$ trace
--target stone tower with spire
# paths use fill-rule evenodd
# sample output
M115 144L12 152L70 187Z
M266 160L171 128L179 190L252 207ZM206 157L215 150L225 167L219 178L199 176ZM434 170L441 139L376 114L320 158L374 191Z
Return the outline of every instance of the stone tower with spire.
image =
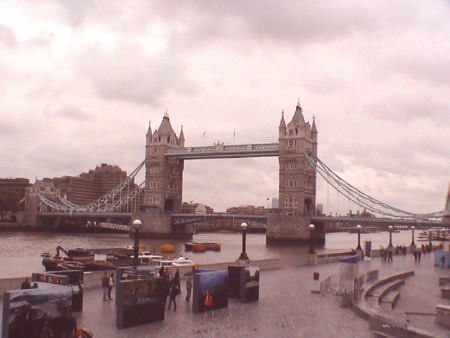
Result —
M166 236L177 234L182 235L185 231L184 227L173 229L171 225L171 213L181 213L182 201L182 193L184 161L175 157L164 156L164 154L171 149L182 148L185 146L185 139L182 125L178 138L172 127L167 112L166 112L158 129L152 130L150 122L146 138L146 144L145 167L146 165L144 196L142 202L137 211L133 214L133 219L140 219L142 222L142 233L152 237Z
M310 217L315 214L316 196L316 172L307 160L305 154L317 161L317 154L318 134L314 117L312 124L305 121L299 100L290 123L286 124L283 111L279 127L279 205L280 213L276 215L268 215L267 243L288 242L308 243L310 233L308 227L310 223ZM321 232L321 225L317 225L316 233Z

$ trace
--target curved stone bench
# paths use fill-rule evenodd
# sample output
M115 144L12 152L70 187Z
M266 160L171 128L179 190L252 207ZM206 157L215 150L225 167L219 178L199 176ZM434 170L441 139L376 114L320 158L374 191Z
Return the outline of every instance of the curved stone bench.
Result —
M366 290L365 294L371 294L375 291L374 290L380 287L385 284L392 282L399 279L404 279L413 275L414 275L414 270L411 270L387 277L380 279L374 283Z
M359 302L352 302L351 305L352 309L368 321L371 316L375 316L383 312L379 305L379 297L382 296L391 290L399 286L404 283L404 279L415 274L413 270L399 273L395 275L389 276L378 280L369 286L367 288L361 298ZM366 298L374 297L371 295L376 295L378 299L373 299L375 300L373 305L369 304Z
M367 290L358 302L350 302L351 309L367 320L368 320L382 316L390 319L395 322L396 321L402 322L405 320L398 316L393 315L383 311L379 306L378 302L372 306L367 302L366 297L369 294L368 298L373 297L369 295L374 294L376 289L399 279L403 280L408 277L414 275L414 271L407 271L381 279L369 286ZM404 323L406 327L402 329L409 337L423 337L429 338L444 337L419 328L415 327L408 323ZM390 336L383 332L379 332L379 335ZM385 290L390 287L387 287L382 289ZM395 286L395 283L391 284Z
M376 297L380 299L382 298L389 292L396 289L401 286L405 284L405 280L403 279L399 279L387 283L385 284L377 284L375 288L371 287L370 292L366 292L365 297ZM400 277L398 278L402 278L404 277Z
M394 308L396 302L400 296L400 291L389 291L381 298L378 300L382 303L386 303L391 304L391 308Z

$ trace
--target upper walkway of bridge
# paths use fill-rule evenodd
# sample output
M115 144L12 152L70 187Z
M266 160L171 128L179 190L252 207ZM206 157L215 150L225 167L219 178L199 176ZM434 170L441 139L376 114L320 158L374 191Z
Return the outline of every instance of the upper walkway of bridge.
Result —
M212 146L175 148L169 149L163 154L167 157L176 157L180 159L201 159L224 158L260 157L278 156L279 152L279 144L277 143L256 144L236 145L225 145L218 142Z

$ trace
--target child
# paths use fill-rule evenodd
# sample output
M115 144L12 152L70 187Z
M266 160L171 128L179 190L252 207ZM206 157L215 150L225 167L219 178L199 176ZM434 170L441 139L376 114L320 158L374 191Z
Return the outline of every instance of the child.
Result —
M205 313L204 315L206 318L208 311L211 311L212 316L214 316L214 312L212 310L213 298L210 294L209 288L208 290L207 288L204 300L205 309Z

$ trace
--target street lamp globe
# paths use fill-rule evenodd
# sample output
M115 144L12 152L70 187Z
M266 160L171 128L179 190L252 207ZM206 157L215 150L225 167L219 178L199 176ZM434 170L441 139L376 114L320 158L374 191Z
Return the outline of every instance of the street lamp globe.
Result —
M135 230L135 234L134 255L134 264L138 265L139 263L139 256L138 258L139 252L139 231L142 225L142 223L139 219L135 219L132 224Z
M314 248L313 245L313 237L315 226L314 224L310 224L309 226L311 238L310 236L310 248L308 252L308 254L315 254Z
M393 226L391 225L388 227L389 231L389 243L388 247L391 247L389 248L393 247L392 240L392 234Z
M358 244L356 250L362 250L360 243L361 234L361 230L362 226L361 225L357 225L356 227L358 232Z
M242 233L242 250L239 260L249 260L248 256L246 252L246 231L248 227L247 223L243 222L245 223L241 223Z
M134 220L132 224L133 224L134 229L138 231L138 229L139 231L142 225L142 223L139 219L135 219L137 220Z

